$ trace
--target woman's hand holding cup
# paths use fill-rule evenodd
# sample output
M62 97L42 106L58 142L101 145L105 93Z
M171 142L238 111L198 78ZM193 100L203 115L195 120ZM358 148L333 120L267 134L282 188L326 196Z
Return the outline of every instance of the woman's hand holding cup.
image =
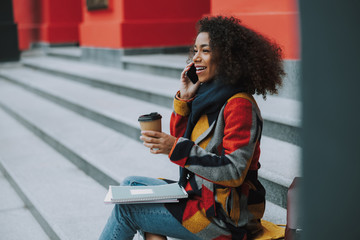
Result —
M145 115L141 115L138 119L141 129L141 134L140 138L144 143L146 147L150 148L150 152L156 154L162 153L165 154L169 154L172 148L172 147L176 140L176 138L172 136L162 132L161 125L161 120L162 116L156 112L154 112Z
M176 140L176 137L174 137L168 134L162 132L145 130L147 131L141 131L142 136L141 134L140 138L143 142L144 146L150 148L150 152L154 154L164 154L168 155L170 153L173 146Z

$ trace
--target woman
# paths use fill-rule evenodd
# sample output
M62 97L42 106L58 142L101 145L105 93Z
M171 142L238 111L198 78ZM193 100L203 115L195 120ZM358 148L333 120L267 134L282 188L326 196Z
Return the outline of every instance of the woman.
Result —
M146 239L164 239L168 236L184 239L245 239L262 229L260 223L265 207L265 190L256 177L259 168L260 144L262 128L262 120L260 112L252 95L261 93L265 99L267 93L274 94L282 83L283 69L280 48L262 36L243 26L237 18L218 17L204 18L198 22L198 34L192 51L192 61L181 74L180 89L174 98L174 111L171 118L170 128L171 134L143 130L141 139L152 154L167 154L172 162L180 166L181 173L179 182L189 194L189 198L173 204L116 205L101 238L110 240L110 236L119 236L113 239L131 239L137 229L145 232ZM130 177L122 184L129 185L145 185L166 184L165 180L136 177ZM199 80L195 85L185 76L191 65L195 65Z

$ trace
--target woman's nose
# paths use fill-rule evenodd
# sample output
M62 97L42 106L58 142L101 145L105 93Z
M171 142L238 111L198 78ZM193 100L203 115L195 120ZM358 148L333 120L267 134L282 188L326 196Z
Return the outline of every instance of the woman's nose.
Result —
M200 61L200 59L199 52L195 53L195 55L193 57L193 61L196 62L196 61Z

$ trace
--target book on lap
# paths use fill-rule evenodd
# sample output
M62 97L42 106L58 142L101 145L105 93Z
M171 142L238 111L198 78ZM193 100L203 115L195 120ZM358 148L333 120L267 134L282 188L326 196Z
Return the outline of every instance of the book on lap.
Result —
M189 197L184 188L177 183L172 183L170 184L159 185L147 186L109 186L109 190L104 200L105 203L125 204L146 203L163 203L178 202L180 199Z

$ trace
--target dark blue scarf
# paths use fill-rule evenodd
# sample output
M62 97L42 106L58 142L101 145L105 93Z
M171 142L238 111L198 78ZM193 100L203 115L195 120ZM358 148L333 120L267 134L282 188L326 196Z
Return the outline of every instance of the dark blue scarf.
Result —
M203 83L199 88L196 95L195 99L189 104L191 111L188 122L186 130L184 136L186 138L190 138L192 130L202 115L208 115L209 126L215 121L222 107L230 97L239 92L241 92L241 88L223 84L221 80L217 79L212 81Z

